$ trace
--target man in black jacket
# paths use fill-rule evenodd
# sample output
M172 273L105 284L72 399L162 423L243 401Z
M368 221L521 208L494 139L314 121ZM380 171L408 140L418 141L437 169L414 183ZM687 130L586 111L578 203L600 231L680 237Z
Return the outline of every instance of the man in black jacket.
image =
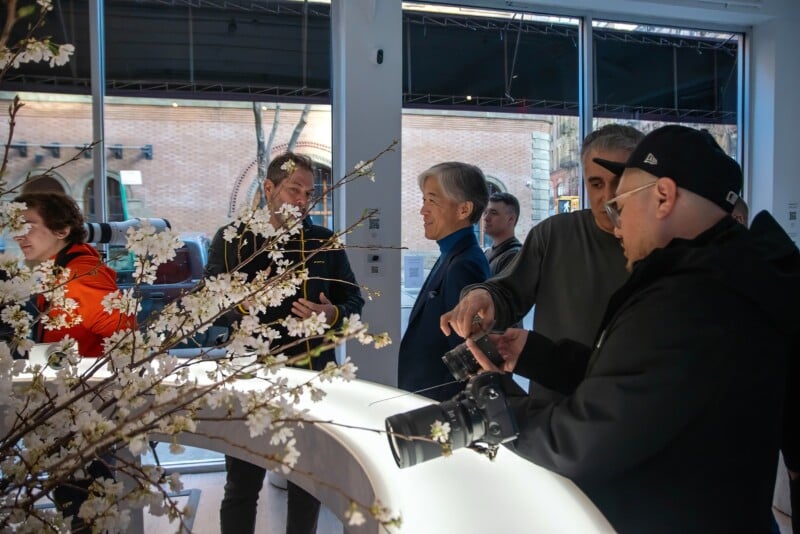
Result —
M344 249L321 250L334 234L324 227L312 224L306 216L299 231L282 248L283 258L293 265L302 264L309 274L300 289L298 297L285 299L283 303L259 317L262 323L271 323L291 315L306 319L313 313L324 312L328 325L335 328L341 325L342 319L354 313L361 313L364 302ZM283 205L295 206L305 217L313 191L313 162L304 156L288 152L275 158L268 167L264 190L273 228L279 228L298 223L281 214ZM227 478L220 513L222 534L250 533L254 532L258 495L265 477L265 469L226 455ZM274 266L267 251L259 251L267 239L240 228L235 229L236 236L230 243L223 238L227 226L218 230L211 244L206 272L208 276L235 271L246 273L249 281L259 272ZM287 534L315 533L320 503L303 489L289 481L288 495ZM294 362L295 366L319 370L335 360L333 349ZM307 340L283 351L289 357L306 354L321 344L322 340ZM273 325L277 330L282 331L280 325Z
M799 251L768 212L757 214L749 231L730 216L743 182L739 165L727 156L708 133L680 126L665 126L648 134L628 159L616 195L606 206L623 246L631 277L611 298L592 348L567 340L555 342L536 333L512 330L495 339L506 360L504 368L531 377L567 396L561 402L549 403L533 397L511 397L510 402L521 433L512 448L533 462L573 479L620 532L769 532L772 526L771 501L781 434L784 379L790 339L797 335L794 307L800 296ZM472 343L467 342L486 369L495 369ZM611 162L600 162L615 172L623 171ZM463 324L452 324L459 333L468 332Z

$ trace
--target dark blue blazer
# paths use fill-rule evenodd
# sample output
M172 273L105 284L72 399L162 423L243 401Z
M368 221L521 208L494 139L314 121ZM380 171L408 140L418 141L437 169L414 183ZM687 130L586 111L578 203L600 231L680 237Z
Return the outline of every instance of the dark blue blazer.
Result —
M453 377L441 359L442 355L463 341L457 334L444 335L439 326L441 315L451 310L458 303L461 290L467 285L484 281L490 274L488 262L473 233L470 233L456 243L447 255L441 258L441 264L425 281L410 314L406 331L400 343L398 371L398 387L408 391L416 391L452 381ZM464 388L462 383L447 386L419 393L437 400L447 400Z

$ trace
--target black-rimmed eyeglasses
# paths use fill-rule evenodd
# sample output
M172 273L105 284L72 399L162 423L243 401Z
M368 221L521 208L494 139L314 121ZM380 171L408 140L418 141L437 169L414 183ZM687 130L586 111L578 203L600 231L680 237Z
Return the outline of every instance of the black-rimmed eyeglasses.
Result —
M613 225L618 228L621 227L620 222L621 208L618 207L618 201L633 194L644 190L656 184L658 181L653 181L619 195L606 202L604 206L607 214Z

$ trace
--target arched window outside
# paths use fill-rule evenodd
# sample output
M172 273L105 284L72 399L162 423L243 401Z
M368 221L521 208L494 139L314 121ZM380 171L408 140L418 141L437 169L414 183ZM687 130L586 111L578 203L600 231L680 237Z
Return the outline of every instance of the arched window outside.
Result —
M332 184L332 172L329 166L318 163L316 162L314 176L314 197L317 201L313 208L309 214L314 224L320 225L333 230L333 194L331 190Z
M109 176L107 179L108 221L123 221L128 219L127 201L124 188L116 178ZM87 222L98 222L95 212L94 195L94 180L90 180L87 185L83 195L83 210Z
M22 193L41 192L47 192L66 193L63 185L55 178L51 176L45 175L27 181L22 188Z

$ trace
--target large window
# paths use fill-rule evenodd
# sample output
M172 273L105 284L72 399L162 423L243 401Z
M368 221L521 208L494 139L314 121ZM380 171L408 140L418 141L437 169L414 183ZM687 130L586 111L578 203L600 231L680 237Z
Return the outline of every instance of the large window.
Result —
M738 99L738 58L739 36L735 34L645 25L622 24L602 21L593 21L593 49L595 61L595 102L594 113L597 117L707 124L736 124Z
M688 126L707 129L729 155L736 157L738 145L739 66L738 59L741 37L737 34L658 26L623 24L594 20L593 38L596 67L596 84L593 126L598 127L610 122L622 122L635 127L646 133L667 123L678 123Z
M257 202L259 192L258 145L263 146L267 159L287 150L307 155L316 163L315 185L318 201L310 213L315 222L331 227L334 220L331 194L330 5L313 1L105 0L105 62L104 151L93 149L37 185L62 190L77 200L89 220L94 220L94 160L105 157L107 173L107 210L111 221L137 217L165 218L177 232L210 236L242 207ZM17 91L26 105L18 117L15 139L17 147L10 153L8 174L3 177L12 187L23 183L29 175L40 174L93 141L89 23L89 3L82 0L56 1L45 32L56 41L75 44L75 56L64 68L30 63L8 74L0 88L0 103L5 110ZM220 462L220 455L195 450L178 460ZM163 461L172 461L166 449L158 451Z
M581 123L579 97L584 82L591 83L593 127L618 120L648 131L664 123L678 122L708 128L731 155L737 154L741 36L730 33L594 20L591 42L584 42L580 18L507 10L495 10L403 2L403 38L402 195L403 319L407 315L427 272L438 255L437 244L424 239L416 175L434 164L459 159L480 166L496 188L516 195L522 207L516 234L521 240L539 221L559 212L581 208L583 193L580 163ZM289 148L309 156L319 165L314 184L320 200L312 212L315 222L332 227L331 170L331 10L328 2L284 0L105 0L106 93L104 154L96 150L55 172L46 187L60 187L93 214L93 158L105 157L109 187L108 208L112 218L166 217L177 231L211 234L258 195L257 144L262 140L270 157ZM0 103L5 107L17 91L27 105L20 114L6 180L13 185L43 171L93 140L90 89L89 3L82 0L59 0L45 32L58 41L76 44L76 56L66 66L52 69L35 63L9 74L0 88ZM580 79L581 46L591 51L593 69ZM490 245L480 227L476 228L482 244Z
M262 139L274 139L269 149L270 157L289 149L310 156L318 166L315 189L321 197L312 214L318 223L328 224L333 220L330 196L331 130L330 107L326 105L260 104L221 102L108 97L105 112L105 125L109 220L123 220L130 217L158 217L168 219L174 229L184 232L197 231L213 235L217 228L225 224L242 205L250 205L258 192L256 113L260 115ZM54 157L52 147L61 146L60 157L72 156L82 146L91 142L92 135L88 119L92 111L88 99L76 102L74 97L43 94L23 94L25 105L19 117L15 137L26 149L11 151L8 180L12 186L21 182L29 175L43 172L61 160ZM97 157L96 150L57 170L58 184L82 205L90 220L94 220L92 158ZM13 94L1 94L5 108Z
M158 98L166 93L179 98L204 98L229 100L328 103L330 98L330 5L316 1L300 2L288 0L229 1L197 0L105 0L103 4L105 16L106 94L117 96L150 94ZM42 33L75 45L75 58L63 67L52 69L45 64L33 64L12 73L4 80L4 86L19 90L88 93L91 75L89 27L89 3L84 0L60 0L48 20L48 25Z
M580 209L583 204L578 94L582 82L593 84L593 128L611 122L623 122L646 132L669 122L707 128L730 154L736 156L740 37L736 34L594 20L591 43L582 43L581 19L515 11L501 11L406 2L404 6L404 72L402 240L403 247L402 329L424 278L439 254L437 243L425 240L419 211L421 195L415 178L421 171L441 161L460 160L480 166L496 188L513 193L520 200L521 214L515 233L522 240L534 225L556 213ZM579 78L580 45L591 50L593 68L584 81Z

